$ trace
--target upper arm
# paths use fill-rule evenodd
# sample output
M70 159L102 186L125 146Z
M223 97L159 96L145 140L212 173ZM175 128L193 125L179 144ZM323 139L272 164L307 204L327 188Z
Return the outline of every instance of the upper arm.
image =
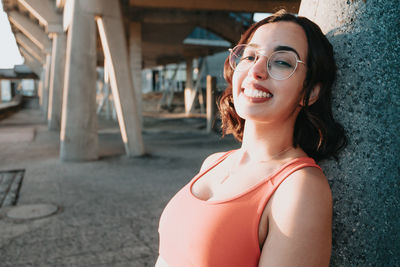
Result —
M268 235L263 247L259 263L259 266L272 266L276 267L285 266L329 266L331 250L331 241L332 235L331 231L332 217L332 197L329 185L326 178L320 170L316 168L304 168L290 175L279 187L270 200L267 207L268 217Z
M208 168L214 163L223 155L226 153L224 152L218 152L213 154L212 154L206 158L202 164L201 169L200 167L200 172L202 172Z

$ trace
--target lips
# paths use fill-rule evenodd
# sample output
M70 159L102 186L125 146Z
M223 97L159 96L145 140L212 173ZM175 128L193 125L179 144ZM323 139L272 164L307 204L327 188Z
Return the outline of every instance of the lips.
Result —
M258 84L252 83L248 84L250 85L242 89L243 94L253 102L265 101L273 97L273 94L266 88Z

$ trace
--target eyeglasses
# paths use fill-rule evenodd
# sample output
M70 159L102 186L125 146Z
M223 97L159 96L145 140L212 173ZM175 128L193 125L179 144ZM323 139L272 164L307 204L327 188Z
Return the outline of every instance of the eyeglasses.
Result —
M304 61L299 60L297 55L292 51L276 51L272 53L269 57L261 53L260 49L250 45L244 44L242 45L238 45L232 49L229 49L230 53L229 58L229 63L232 69L240 72L249 70L261 56L268 58L267 63L267 70L270 77L276 80L284 80L290 78L296 70L299 62L305 65Z

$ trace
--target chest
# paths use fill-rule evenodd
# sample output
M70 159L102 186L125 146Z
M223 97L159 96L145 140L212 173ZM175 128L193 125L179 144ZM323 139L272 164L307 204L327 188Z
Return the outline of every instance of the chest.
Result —
M198 266L257 266L258 259L260 254L260 246L265 238L266 232L259 228L262 220L265 205L268 200L274 185L259 177L258 172L251 176L244 174L247 172L241 171L225 180L222 184L220 178L226 171L216 168L213 172L209 171L184 187L169 202L160 219L160 255L176 255L166 260L174 266L191 266L186 263L182 264L172 264L174 259L183 260L182 255L190 254L193 261L202 264ZM261 177L265 177L261 171ZM261 223L266 227L267 223Z
M252 189L267 178L277 170L275 166L263 164L251 164L240 166L230 165L228 161L227 163L222 163L204 174L192 185L191 192L194 196L202 200L209 201L219 201L233 198L242 194Z

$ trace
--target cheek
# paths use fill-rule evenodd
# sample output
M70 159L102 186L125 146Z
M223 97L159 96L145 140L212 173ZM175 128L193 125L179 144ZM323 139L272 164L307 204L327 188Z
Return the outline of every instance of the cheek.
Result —
M232 78L232 94L234 103L237 103L239 94L241 90L241 87L243 79L241 79L241 75L239 74L234 74Z
M232 91L234 96L238 94L240 92L244 78L245 78L246 74L242 72L234 72L234 73L232 77Z

